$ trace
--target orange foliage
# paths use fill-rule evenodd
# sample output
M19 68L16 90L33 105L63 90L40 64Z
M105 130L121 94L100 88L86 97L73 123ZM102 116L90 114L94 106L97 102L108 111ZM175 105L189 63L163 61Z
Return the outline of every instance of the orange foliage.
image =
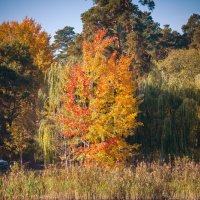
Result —
M68 83L67 90L68 91L67 96L68 101L66 106L73 117L70 121L66 121L68 133L66 134L75 136L82 135L82 141L87 141L87 147L82 145L78 147L76 155L81 158L86 158L86 163L96 163L100 165L105 165L112 166L117 164L121 165L125 164L126 160L133 155L133 149L138 148L138 145L131 145L126 142L126 138L130 135L134 134L134 130L139 124L136 119L139 111L138 108L138 99L134 95L135 88L132 71L130 71L130 66L134 57L135 56L127 56L123 55L119 56L116 52L112 53L108 56L105 56L105 51L106 47L111 46L115 40L115 38L106 37L107 31L105 30L100 30L95 34L93 42L83 42L83 65L78 67L74 68ZM73 100L76 98L77 91L79 94L80 101L87 99L88 103L86 107L80 106L81 104ZM84 121L85 129L81 126L77 125L77 121L81 122ZM83 81L83 80L89 80L86 88ZM80 115L77 115L76 110L78 108ZM84 118L87 118L86 123L85 122ZM69 130L73 130L72 134ZM79 91L81 87L81 94ZM70 118L68 115L67 120Z
M64 116L62 117L62 121L65 125L65 133L68 138L72 138L72 141L71 146L73 146L76 139L77 140L83 140L84 137L88 130L90 120L90 109L87 104L88 104L89 96L90 81L86 75L82 70L80 65L78 65L70 69L68 76L68 81L66 87L66 91L65 95L63 99L64 105Z
M17 41L28 46L30 48L30 52L33 58L35 64L42 70L46 70L50 65L53 58L52 50L49 44L50 36L44 31L42 31L42 29L41 25L37 24L34 20L29 18L26 18L20 23L16 21L8 22L4 22L4 23L0 25L0 41L2 42L9 43L15 41Z

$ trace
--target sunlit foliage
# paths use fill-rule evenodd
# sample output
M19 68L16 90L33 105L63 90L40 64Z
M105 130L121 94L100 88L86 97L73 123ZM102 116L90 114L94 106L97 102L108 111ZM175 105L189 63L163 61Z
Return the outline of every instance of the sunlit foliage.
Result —
M134 134L134 130L139 124L136 120L138 113L138 99L134 97L134 83L130 66L133 59L133 55L128 57L123 55L118 56L116 52L113 53L106 58L105 49L115 41L115 37L106 37L107 30L100 30L95 34L93 42L85 42L83 45L83 65L72 68L66 90L66 101L64 101L67 113L63 120L65 121L66 127L66 134L75 138L80 137L80 138L84 146L78 146L78 159L85 158L87 162L91 162L95 161L99 164L109 164L124 163L128 158L132 156L132 149L139 147L136 145L130 145L125 140L129 135Z

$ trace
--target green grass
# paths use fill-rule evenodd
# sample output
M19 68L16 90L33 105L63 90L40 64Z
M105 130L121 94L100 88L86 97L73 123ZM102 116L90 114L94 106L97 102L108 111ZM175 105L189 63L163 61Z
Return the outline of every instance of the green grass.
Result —
M177 160L173 168L166 164L161 166L157 163L153 163L148 167L145 163L141 163L135 168L130 168L120 169L116 168L110 169L103 168L105 169L95 167L91 168L81 166L77 167L70 167L67 169L57 169L53 167L39 172L19 170L15 165L8 174L0 176L0 196L2 200L7 199L76 199L99 199L168 199L200 199L200 165L198 165L193 162Z

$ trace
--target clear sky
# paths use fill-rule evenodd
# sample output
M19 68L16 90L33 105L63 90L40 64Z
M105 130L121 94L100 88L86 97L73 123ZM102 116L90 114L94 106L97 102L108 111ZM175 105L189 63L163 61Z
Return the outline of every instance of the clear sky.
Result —
M27 16L34 18L36 22L40 23L47 32L53 36L56 31L65 27L66 25L74 27L76 32L80 33L82 29L82 24L80 16L83 12L89 9L93 4L92 0L0 0L0 24L4 21L18 20L20 21ZM189 16L195 13L200 14L200 0L155 0L156 6L152 14L154 20L162 25L166 24L170 24L172 29L181 32L181 26L186 23ZM138 0L133 0L134 4L138 2ZM140 8L145 9L141 5Z

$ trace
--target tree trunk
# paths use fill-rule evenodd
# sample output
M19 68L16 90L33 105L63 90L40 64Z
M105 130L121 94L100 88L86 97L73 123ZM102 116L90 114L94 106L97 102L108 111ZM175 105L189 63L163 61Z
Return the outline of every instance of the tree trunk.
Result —
M68 160L67 155L67 149L66 140L65 142L65 168L67 169L68 165L68 161L67 158Z
M23 162L23 150L21 150L20 153L20 166L22 170Z

